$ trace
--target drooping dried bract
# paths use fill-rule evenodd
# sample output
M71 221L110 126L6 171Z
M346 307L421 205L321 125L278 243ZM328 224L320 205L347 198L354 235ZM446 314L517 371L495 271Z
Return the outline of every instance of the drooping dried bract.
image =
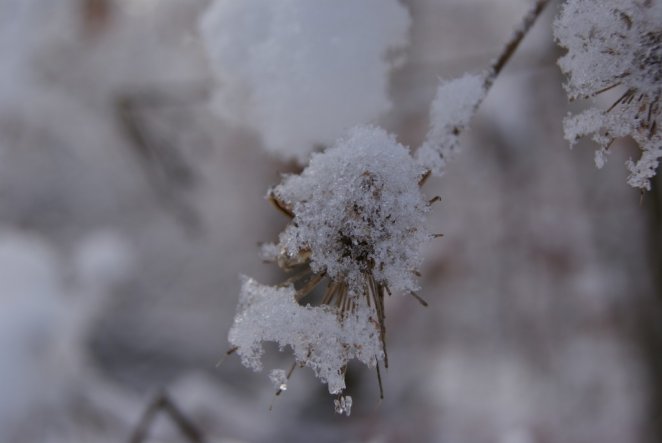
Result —
M606 109L591 108L577 115L568 117L565 122L566 138L574 143L581 137L589 135L602 147L596 154L596 163L600 168L604 164L609 146L618 137L631 136L644 151L638 161L628 161L627 166L630 171L628 182L632 186L650 190L650 178L654 176L662 153L661 114L660 100L662 93L662 2L647 0L611 0L607 1L585 0L572 0L567 2L555 24L555 35L559 44L569 50L559 61L560 68L569 76L565 86L570 99L591 98L607 91L620 91L612 105Z
M376 316L375 309L359 299L354 309L341 314L331 306L325 305L316 307L299 305L293 286L277 287L262 285L252 279L244 278L236 317L229 334L229 341L235 347L245 366L258 370L262 369L261 357L263 353L262 342L269 341L278 343L280 347L290 346L298 363L312 368L318 378L327 383L330 394L337 394L345 388L344 373L348 360L355 358L372 368L384 357L378 330L375 326ZM285 384L286 380L281 380L280 384Z

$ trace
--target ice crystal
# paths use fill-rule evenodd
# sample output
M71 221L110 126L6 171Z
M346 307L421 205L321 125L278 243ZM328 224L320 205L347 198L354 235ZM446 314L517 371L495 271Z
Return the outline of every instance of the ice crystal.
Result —
M430 112L430 129L424 143L416 153L417 162L436 175L443 175L447 163L459 149L459 136L468 125L478 105L485 96L484 79L481 75L467 74L462 77L449 81L440 81Z
M351 413L352 403L352 396L342 396L338 399L334 399L334 404L335 412L339 414L346 414L348 417Z
M604 164L609 147L616 138L630 136L637 142L643 152L638 161L629 160L626 165L630 172L628 183L636 188L650 189L650 180L655 174L662 151L662 136L659 130L661 117L660 98L662 94L662 2L646 0L570 0L565 5L555 24L555 35L559 44L569 51L558 61L562 71L568 75L568 81L565 87L571 99L592 98L609 90L620 91L614 103L606 109L591 108L577 115L569 116L564 122L566 138L573 144L581 137L589 135L601 148L596 154L596 164L599 168Z
M428 207L419 186L423 168L415 163L406 148L396 142L395 138L381 129L372 127L357 127L325 153L313 155L309 165L302 174L289 176L271 192L290 209L295 217L280 237L280 246L288 257L309 256L312 272L323 273L333 280L345 282L350 290L359 293L365 289L367 276L372 276L377 284L382 284L396 291L414 291L418 289L414 272L421 263L420 247L431 237L424 226Z
M243 0L238 2L215 1L204 15L201 25L204 42L214 71L220 83L215 99L214 107L221 117L234 124L249 126L259 132L267 149L286 158L305 159L316 144L329 145L351 125L372 122L392 106L388 96L388 72L395 59L386 57L407 44L409 17L407 10L396 0Z
M269 378L273 384L275 388L279 391L283 391L287 390L287 383L288 379L286 371L279 369L275 369L270 372Z

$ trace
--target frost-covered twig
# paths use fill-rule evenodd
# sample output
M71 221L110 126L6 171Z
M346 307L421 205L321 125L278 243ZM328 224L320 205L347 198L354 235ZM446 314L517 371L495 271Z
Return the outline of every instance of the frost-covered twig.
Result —
M476 112L499 75L516 51L522 41L550 0L537 0L504 46L502 52L482 74L466 74L460 78L441 82L431 107L430 123L430 129L425 141L416 153L417 162L436 175L443 175L446 165L460 148L459 138L469 124L471 119Z

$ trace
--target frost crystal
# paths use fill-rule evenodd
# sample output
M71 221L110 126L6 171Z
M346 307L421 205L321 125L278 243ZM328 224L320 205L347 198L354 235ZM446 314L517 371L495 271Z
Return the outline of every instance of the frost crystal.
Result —
M410 19L407 10L396 0L243 0L239 1L215 1L204 15L201 25L203 39L219 84L214 106L221 117L234 124L250 126L259 132L267 149L287 158L305 159L316 144L330 144L351 125L371 122L391 107L388 97L388 73L393 61L386 56L406 46Z
M609 145L617 138L630 135L644 151L637 162L630 160L626 164L631 173L628 179L630 185L644 189L650 189L649 179L653 177L662 153L662 136L659 131L660 123L660 98L662 94L662 2L638 0L570 0L565 5L555 24L555 35L559 44L568 49L568 53L558 61L562 71L568 75L568 81L565 87L570 98L591 98L609 90L620 91L619 97L606 111L593 108L565 119L565 136L573 144L581 137L589 135L601 148L596 157L596 163L599 168L604 164Z
M346 414L348 417L351 413L352 401L352 396L342 396L338 399L334 399L334 404L335 412L339 414Z
M468 125L478 105L484 97L486 92L484 88L484 78L479 75L467 74L460 78L445 82L440 82L430 111L430 129L424 143L419 149L416 154L417 161L424 167L436 175L442 175L448 162L459 149L459 137L461 133Z
M322 154L315 154L302 174L287 177L284 182L271 192L291 209L294 215L292 222L280 236L280 246L290 258L308 254L312 271L346 283L350 291L361 293L367 284L367 276L372 276L376 282L396 291L414 291L418 289L414 273L421 263L420 247L431 237L425 228L425 221L429 206L423 197L419 184L423 169L414 162L407 150L382 129L371 127L358 127Z
M298 363L312 368L318 378L328 384L329 393L336 394L345 389L344 368L349 360L355 358L373 368L379 359L384 358L379 332L376 326L376 313L374 307L370 307L361 299L356 300L356 309L342 313L330 306L301 306L297 301L294 287L274 287L262 285L251 279L244 277L237 314L229 335L229 342L236 347L243 364L256 370L262 370L261 357L263 353L262 341L270 341L278 343L280 347L290 346ZM280 373L275 375L281 382Z
M273 384L276 389L280 391L284 391L287 390L287 383L288 379L286 371L279 369L275 369L270 372L269 378Z

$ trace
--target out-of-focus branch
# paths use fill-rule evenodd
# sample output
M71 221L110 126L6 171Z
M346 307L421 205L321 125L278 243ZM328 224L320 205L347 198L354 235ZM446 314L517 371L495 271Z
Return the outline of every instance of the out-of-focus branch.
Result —
M183 193L194 185L197 178L194 170L177 148L162 137L156 137L148 128L144 120L143 112L147 108L192 104L206 98L208 92L206 87L197 87L177 97L154 91L125 94L117 98L115 105L116 114L121 127L141 165L162 206L174 215L183 226L192 233L199 233L201 224L199 215Z
M148 406L129 439L129 443L144 443L147 437L151 425L158 413L162 411L166 413L177 427L190 443L206 443L202 434L195 426L180 410L165 392L159 392Z
M501 53L492 63L486 73L484 82L485 96L503 69L510 60L517 50L521 42L528 33L550 0L537 0L530 10L529 10L504 46ZM476 107L480 106L481 100Z

